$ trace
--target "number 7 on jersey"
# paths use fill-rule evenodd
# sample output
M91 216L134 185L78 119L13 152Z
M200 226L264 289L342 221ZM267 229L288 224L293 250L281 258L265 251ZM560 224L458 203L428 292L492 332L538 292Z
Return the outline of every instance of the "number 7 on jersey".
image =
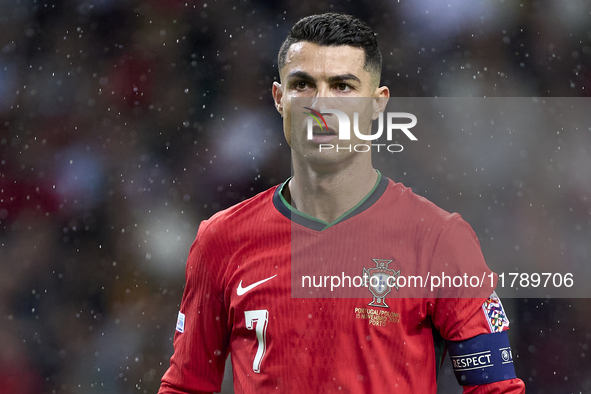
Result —
M251 331L254 327L258 343L258 347L253 364L253 371L256 373L260 373L260 369L261 363L266 351L266 334L268 319L268 310L254 310L250 311L245 311L246 328Z

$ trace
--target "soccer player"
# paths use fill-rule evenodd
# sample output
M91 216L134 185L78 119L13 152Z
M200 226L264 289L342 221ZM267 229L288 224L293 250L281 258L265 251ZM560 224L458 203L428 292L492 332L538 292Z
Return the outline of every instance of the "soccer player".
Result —
M322 117L325 127L314 125L311 139L304 122L293 120L303 109L291 105L300 98L309 99L311 116L323 112L316 106L321 98L387 100L389 89L380 85L381 57L374 32L367 25L352 16L330 13L305 17L293 26L278 55L280 81L271 87L276 107L284 120L284 135L292 150L293 176L282 184L213 216L201 224L186 265L186 283L176 328L171 366L162 378L160 393L207 393L220 391L226 358L231 354L235 393L384 393L435 393L438 368L441 364L441 343L448 349L458 381L467 393L524 393L524 383L515 377L507 334L508 320L492 286L484 297L405 297L394 280L406 272L448 272L460 275L463 270L494 276L486 266L475 233L458 214L449 214L404 186L381 175L372 167L371 152L361 153L346 149L321 151L320 144L338 144L334 115ZM360 297L314 297L318 282L307 288L299 274L307 269L316 272L337 267L343 270L342 282L351 276L364 274ZM293 297L295 287L312 292L312 297ZM355 264L357 272L346 271Z

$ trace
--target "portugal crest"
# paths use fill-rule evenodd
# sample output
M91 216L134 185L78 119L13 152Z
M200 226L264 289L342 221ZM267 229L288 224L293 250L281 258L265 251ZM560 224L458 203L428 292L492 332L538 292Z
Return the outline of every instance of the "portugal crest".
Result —
M392 286L398 290L398 286L396 282L396 277L400 274L400 270L396 271L387 267L393 260L371 259L376 263L376 267L370 268L369 269L363 268L364 285L368 287L373 296L373 300L367 305L372 306L388 308L388 306L385 301L385 297L391 292Z

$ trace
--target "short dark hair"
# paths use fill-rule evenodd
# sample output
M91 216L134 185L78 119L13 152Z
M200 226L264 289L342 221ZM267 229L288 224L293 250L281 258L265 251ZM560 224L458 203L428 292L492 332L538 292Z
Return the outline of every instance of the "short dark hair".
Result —
M292 28L288 36L283 43L278 54L278 66L280 70L284 67L287 53L292 44L304 41L323 46L336 46L347 45L364 49L365 57L364 69L377 74L378 80L381 73L382 61L382 57L377 44L376 34L372 30L366 23L355 17L350 15L337 13L326 13L305 17L299 20Z

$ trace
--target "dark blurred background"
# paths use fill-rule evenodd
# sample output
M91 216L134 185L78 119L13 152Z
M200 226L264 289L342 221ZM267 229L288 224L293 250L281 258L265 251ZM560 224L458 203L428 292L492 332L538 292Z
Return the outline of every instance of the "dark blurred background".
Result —
M302 16L329 11L349 12L365 20L376 30L384 59L383 83L398 97L589 97L591 93L591 3L587 1L418 0L330 1L52 0L0 0L0 353L0 393L155 393L172 353L172 337L184 283L184 262L200 220L285 180L290 174L290 152L283 139L281 119L272 105L270 86L278 77L276 54L291 25ZM493 270L496 249L508 248L503 258L518 258L527 250L527 259L552 259L554 269L563 263L591 264L591 132L588 128L568 133L544 132L529 141L527 169L514 178L509 168L495 174L494 160L483 177L501 178L512 187L471 189L469 183L454 183L454 174L445 170L446 159L417 148L398 157L396 178L444 208L460 212L474 227ZM504 302L512 323L511 338L518 376L525 380L528 393L591 393L591 302L587 299L511 299ZM479 138L459 147L461 165L473 172L483 147ZM535 155L547 150L550 142L555 149L568 145L571 150L556 164ZM446 367L439 393L461 392ZM486 203L504 202L502 216L486 217ZM558 173L564 180L543 188ZM533 238L546 248L531 250ZM453 203L462 194L463 204Z

